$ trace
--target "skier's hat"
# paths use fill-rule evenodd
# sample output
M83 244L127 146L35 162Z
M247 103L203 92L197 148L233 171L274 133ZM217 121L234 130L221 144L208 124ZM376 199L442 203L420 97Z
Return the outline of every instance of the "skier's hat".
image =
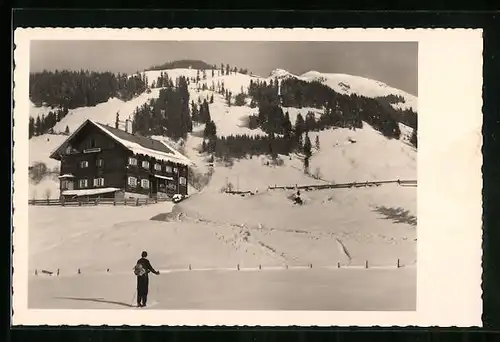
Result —
M141 254L141 257L147 257L148 253L145 251L144 250Z

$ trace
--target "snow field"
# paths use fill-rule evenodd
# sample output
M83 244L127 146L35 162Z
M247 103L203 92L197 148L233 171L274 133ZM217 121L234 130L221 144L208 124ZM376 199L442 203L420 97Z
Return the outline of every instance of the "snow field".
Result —
M140 310L279 310L334 310L338 311L395 310L411 311L416 309L416 275L415 268L403 268L396 270L370 269L367 270L343 269L327 271L313 269L257 272L244 272L230 271L184 272L151 276L148 303L153 306ZM135 277L128 275L81 275L69 277L30 277L28 304L30 308L71 309L131 309L134 303Z
M251 244L263 247L266 253L272 255L279 264L306 265L310 263L321 265L334 265L340 262L344 264L361 265L368 259L372 265L396 265L398 257L405 265L414 263L416 259L416 227L408 223L394 223L387 217L377 211L378 207L408 210L408 216L416 216L416 189L386 185L376 188L342 189L301 192L301 197L307 202L302 206L294 206L288 198L294 191L272 190L252 196L244 197L226 194L217 194L207 191L179 204L174 210L184 213L185 221L197 222L201 219L205 225L218 227L224 225L232 227L230 232L223 231L226 240L233 241L245 236Z
M412 265L416 259L416 228L403 223L394 224L373 210L376 205L401 206L401 201L392 194L406 192L407 202L403 206L414 214L415 208L410 206L413 188L397 188L388 186L375 189L333 190L304 193L306 204L301 207L293 206L284 191L273 191L245 198L233 195L205 192L195 195L176 206L173 213L169 214L172 204L164 203L141 207L46 207L30 206L30 273L43 269L74 275L79 267L83 273L102 271L109 268L115 272L128 270L138 257L140 251L147 250L157 269L186 268L191 264L195 268L225 267L234 268L238 264L242 267L272 266L335 265L339 262L343 265L362 266L367 259L372 266L396 266L398 257L403 265Z

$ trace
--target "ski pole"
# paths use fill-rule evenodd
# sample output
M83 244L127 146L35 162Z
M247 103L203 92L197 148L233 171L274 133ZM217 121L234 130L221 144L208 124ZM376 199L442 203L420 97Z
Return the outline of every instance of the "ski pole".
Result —
M131 305L134 305L134 301L136 296L136 291L133 292L133 297L131 303Z

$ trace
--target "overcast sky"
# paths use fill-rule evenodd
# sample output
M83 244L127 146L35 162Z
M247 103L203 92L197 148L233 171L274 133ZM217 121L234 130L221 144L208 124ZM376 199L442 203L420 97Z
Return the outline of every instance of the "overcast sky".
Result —
M143 70L151 66L181 59L195 59L218 65L222 63L246 69L260 76L266 76L275 68L285 69L295 74L300 74L312 70L323 72L351 74L375 79L416 95L418 87L418 43L412 42L237 42L225 42L159 41L32 41L30 55L31 71L63 69L77 70L82 69L130 73Z

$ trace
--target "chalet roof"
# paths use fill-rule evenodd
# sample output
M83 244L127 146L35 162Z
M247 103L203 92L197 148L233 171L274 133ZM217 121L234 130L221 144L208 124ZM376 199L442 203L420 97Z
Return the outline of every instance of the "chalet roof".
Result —
M85 126L90 124L98 128L118 143L135 154L141 154L149 156L159 160L168 161L185 165L193 165L194 163L186 157L162 141L143 136L135 135L113 127L88 119L65 140L50 156L52 159L61 160L60 154L62 154L63 150L78 132Z
M135 135L114 127L95 122L95 124L108 131L119 138L127 141L135 143L145 148L162 152L169 154L175 155L175 152L170 148L168 146L157 140L146 137L145 136Z

